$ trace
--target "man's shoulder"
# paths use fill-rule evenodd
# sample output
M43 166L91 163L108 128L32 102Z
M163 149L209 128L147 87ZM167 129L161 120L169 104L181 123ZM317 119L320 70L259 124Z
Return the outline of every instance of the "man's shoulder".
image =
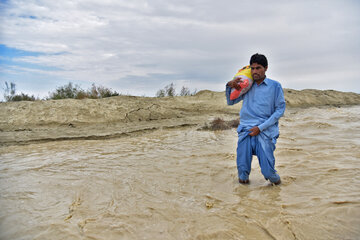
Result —
M280 84L278 81L271 79L267 77L266 76L265 80L267 83L276 84Z
M269 78L268 78L265 79L265 80L268 85L279 87L278 86L282 87L281 86L280 82L277 81Z

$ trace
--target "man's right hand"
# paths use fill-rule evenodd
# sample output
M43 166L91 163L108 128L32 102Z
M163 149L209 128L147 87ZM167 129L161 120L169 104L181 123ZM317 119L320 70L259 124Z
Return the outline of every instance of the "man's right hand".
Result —
M241 88L240 85L239 85L242 79L239 77L240 78L236 78L228 82L227 85L232 88L234 88L238 90L242 89Z

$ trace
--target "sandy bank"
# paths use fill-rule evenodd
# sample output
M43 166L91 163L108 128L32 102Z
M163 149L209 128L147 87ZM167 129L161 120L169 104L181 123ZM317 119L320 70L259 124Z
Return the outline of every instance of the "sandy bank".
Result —
M324 90L306 89L301 91L289 89L284 89L285 99L286 99L287 107L301 107L324 106L332 106L355 105L360 105L360 94L349 92L341 92L333 90Z
M71 99L28 102L14 102L0 103L0 144L18 144L36 141L43 141L69 139L93 139L117 137L133 133L163 128L197 125L202 124L215 117L236 118L241 105L227 106L224 92L205 91L200 92L195 96L158 98L127 96L120 96L102 99L91 99L77 100ZM298 90L285 89L285 97L288 108L296 107L356 105L360 104L360 94L339 92L331 90L324 91L316 90Z

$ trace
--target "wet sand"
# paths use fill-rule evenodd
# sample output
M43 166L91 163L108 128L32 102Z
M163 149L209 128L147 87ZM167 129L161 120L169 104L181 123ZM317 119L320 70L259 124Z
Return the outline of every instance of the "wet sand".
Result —
M92 99L76 100L72 99L29 102L16 102L0 103L0 145L28 144L26 143L78 139L103 139L116 138L159 129L187 126L195 126L202 125L211 119L217 117L231 120L237 118L241 105L227 106L224 92L213 92L205 90L193 96L166 98L152 98L128 96L121 96L102 99ZM314 90L298 90L284 89L287 108L301 108L315 106L335 106L360 105L360 94L339 92L331 90L326 91Z
M284 182L278 186L271 186L262 176L255 156L253 162L249 185L240 185L237 181L235 157L237 135L234 129L222 131L198 131L209 120L219 116L229 120L237 117L240 106L228 107L224 105L223 93L203 92L200 96L170 99L159 99L149 98L142 104L141 98L121 97L99 100L53 102L52 107L58 110L50 112L50 103L0 103L1 113L8 112L1 116L0 179L0 239L358 239L360 235L360 180L359 176L360 164L360 106L340 106L339 102L322 102L314 107L296 106L296 97L287 97L288 108L280 123L280 136L275 153L277 169ZM121 111L122 104L129 106L127 111ZM38 119L34 115L34 109L38 110ZM69 111L81 108L84 112ZM28 118L21 120L21 113ZM354 96L350 101L358 101ZM139 102L128 105L134 100ZM131 111L137 106L138 111ZM103 119L113 119L107 122Z

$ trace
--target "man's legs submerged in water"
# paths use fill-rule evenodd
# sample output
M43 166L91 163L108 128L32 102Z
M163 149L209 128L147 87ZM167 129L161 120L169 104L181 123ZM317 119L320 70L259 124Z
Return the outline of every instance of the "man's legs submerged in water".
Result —
M249 175L251 171L251 167L252 157L253 153L251 143L251 137L247 135L249 133L245 132L238 133L239 134L237 150L237 162L238 176L240 183L244 183L248 182L249 178Z
M239 135L237 150L237 165L239 181L241 183L247 183L248 181L251 170L252 154L257 155L261 169L261 171L265 179L273 183L278 184L280 183L280 176L276 172L274 167L275 163L274 153L276 140L272 140L268 138L263 134L260 134L256 136L249 136L247 132L240 132Z
M260 134L256 136L256 147L255 152L258 158L260 167L261 167L261 171L265 179L275 184L279 184L280 182L280 177L275 169L275 159L274 154L276 139L271 139L260 133Z

